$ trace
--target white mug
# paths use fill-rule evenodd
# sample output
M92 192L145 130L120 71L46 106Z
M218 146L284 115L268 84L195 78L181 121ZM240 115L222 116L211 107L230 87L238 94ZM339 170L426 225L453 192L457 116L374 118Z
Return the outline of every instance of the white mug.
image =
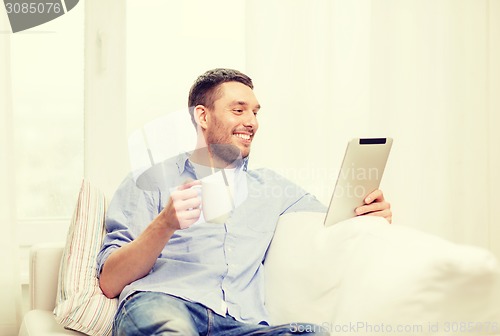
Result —
M206 177L201 180L201 190L202 212L206 222L222 224L226 221L234 207L232 194L229 186L224 178L221 171L218 172Z

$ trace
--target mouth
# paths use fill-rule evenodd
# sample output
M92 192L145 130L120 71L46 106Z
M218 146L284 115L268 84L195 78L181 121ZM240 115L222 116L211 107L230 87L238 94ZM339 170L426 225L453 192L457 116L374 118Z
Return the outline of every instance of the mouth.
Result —
M237 132L233 133L233 137L234 136L240 139L241 139L245 142L251 142L251 141L253 137L253 133L235 133Z

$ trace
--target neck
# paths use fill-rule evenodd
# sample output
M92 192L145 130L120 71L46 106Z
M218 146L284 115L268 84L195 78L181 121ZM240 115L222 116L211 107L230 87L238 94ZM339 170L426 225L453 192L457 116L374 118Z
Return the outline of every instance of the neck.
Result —
M216 169L235 168L237 163L240 160L233 160L232 162L228 162L218 156L211 150L207 147L200 148L196 148L190 156L190 160L195 163L201 165Z

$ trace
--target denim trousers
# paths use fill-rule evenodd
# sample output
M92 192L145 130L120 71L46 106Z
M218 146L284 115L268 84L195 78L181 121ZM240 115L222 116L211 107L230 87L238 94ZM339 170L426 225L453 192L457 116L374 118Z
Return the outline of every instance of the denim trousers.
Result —
M233 336L256 335L330 335L319 326L305 323L297 323L274 326L255 324L249 324L237 321L231 316L221 316L200 304L188 301L166 294L154 292L137 292L127 299L115 316L113 328L113 335L117 336L128 335L177 335L181 336L202 335L216 335Z

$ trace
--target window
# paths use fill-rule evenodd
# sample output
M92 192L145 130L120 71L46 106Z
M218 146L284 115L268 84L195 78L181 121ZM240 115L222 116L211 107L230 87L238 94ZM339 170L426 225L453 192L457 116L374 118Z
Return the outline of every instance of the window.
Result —
M21 265L24 279L27 275L27 247L37 242L60 241L65 239L69 222L83 175L84 163L84 103L84 4L81 0L78 5L70 11L54 20L28 30L11 35L11 63L15 161L13 163L16 173L16 198L17 232L23 260Z

